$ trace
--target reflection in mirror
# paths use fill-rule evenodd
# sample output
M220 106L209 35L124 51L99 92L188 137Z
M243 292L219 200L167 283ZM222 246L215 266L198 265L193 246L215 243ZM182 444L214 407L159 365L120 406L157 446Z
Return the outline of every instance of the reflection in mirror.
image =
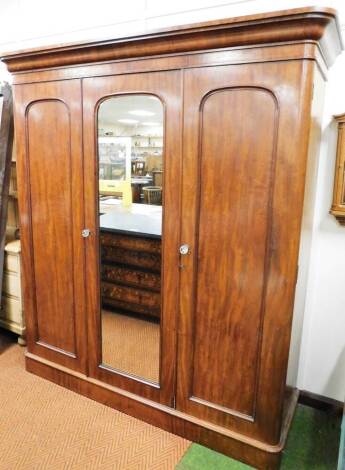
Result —
M161 101L153 95L133 94L113 97L107 99L100 104L98 115L99 195L101 300L102 332L102 364L118 371L155 383L159 382L161 302L161 257L163 166L163 107Z

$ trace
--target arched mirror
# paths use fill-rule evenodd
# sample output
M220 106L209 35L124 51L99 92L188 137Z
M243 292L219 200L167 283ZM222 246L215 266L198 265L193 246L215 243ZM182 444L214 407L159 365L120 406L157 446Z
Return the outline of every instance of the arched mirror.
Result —
M108 98L99 105L98 118L99 197L100 252L102 365L124 374L154 383L159 383L160 360L161 288L161 264L163 192L163 145L164 141L163 106L161 102L156 96L145 94L128 94Z

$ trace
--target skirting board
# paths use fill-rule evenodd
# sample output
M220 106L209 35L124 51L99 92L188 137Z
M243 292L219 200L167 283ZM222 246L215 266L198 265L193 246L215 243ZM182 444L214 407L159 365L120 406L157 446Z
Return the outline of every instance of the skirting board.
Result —
M284 417L280 442L275 446L268 445L256 440L218 426L207 423L199 419L152 401L143 398L104 383L41 358L30 353L26 353L26 370L82 395L172 433L198 443L260 469L275 470L280 467L281 453L284 448L298 399L298 389L288 389L287 397L285 401Z
M308 406L330 413L335 413L340 415L343 413L344 403L340 401L333 399L327 397L303 390L301 390L299 394L299 398L298 402L304 405Z

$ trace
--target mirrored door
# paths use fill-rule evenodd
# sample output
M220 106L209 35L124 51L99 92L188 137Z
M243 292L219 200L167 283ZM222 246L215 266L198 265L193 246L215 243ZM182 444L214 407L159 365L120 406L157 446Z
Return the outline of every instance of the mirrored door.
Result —
M163 201L164 108L160 99L154 95L133 93L109 97L100 103L97 114L99 195L100 265L102 364L106 367L159 385L161 324L162 237Z
M89 332L90 374L102 380L133 392L166 404L173 404L176 348L176 323L178 302L180 177L180 89L179 72L159 72L150 74L137 74L84 80L84 132L86 229L91 230L86 245Z

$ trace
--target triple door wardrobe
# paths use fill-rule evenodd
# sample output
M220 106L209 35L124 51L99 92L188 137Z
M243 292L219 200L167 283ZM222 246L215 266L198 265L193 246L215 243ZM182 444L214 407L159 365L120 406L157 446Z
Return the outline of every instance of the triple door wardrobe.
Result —
M212 448L260 469L277 468L299 394L293 383L286 384L302 224L307 216L304 208L307 169L317 161L323 87L327 72L342 48L336 13L333 9L313 7L220 20L105 41L67 45L4 54L3 59L13 76L19 198L23 264L23 284L28 346L25 365L30 372L169 431ZM131 162L140 162L145 174L139 176L131 171ZM149 199L138 192L133 199L133 188L141 188ZM152 183L157 171L161 176L159 186Z

